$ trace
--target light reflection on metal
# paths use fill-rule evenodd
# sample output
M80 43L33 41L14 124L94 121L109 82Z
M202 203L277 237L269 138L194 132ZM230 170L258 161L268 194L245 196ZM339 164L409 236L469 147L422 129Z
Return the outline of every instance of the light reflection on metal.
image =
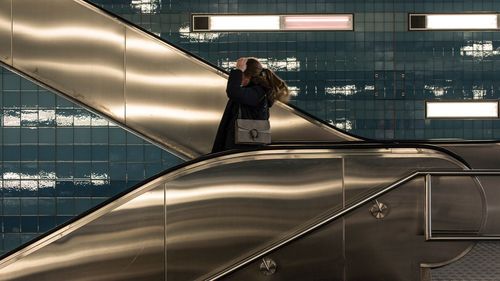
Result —
M155 119L160 119L173 120L185 122L210 123L217 122L221 120L220 112L214 111L193 110L189 109L185 109L180 106L174 106L170 107L166 106L159 106L155 107L150 105L134 105L132 106L128 106L127 111L127 116L132 118L137 117L153 117L153 115Z
M94 42L95 44L99 44L99 41L104 41L116 44L119 44L123 42L123 37L117 35L117 34L101 29L93 28L89 28L82 26L61 26L53 27L29 25L20 24L16 21L16 33L31 37L33 39L40 39L41 41L52 40L63 41L79 40L83 41L86 40Z
M52 57L51 60L37 60L33 59L25 60L15 57L15 63L32 65L36 65L38 69L39 68L49 71L69 73L76 75L89 75L95 77L103 77L111 79L123 79L123 71L118 68L113 67L108 65L92 63L87 60L83 60L65 61L58 62L59 58Z
M11 4L12 0L4 0L0 2L0 39L1 37L0 44L0 61L11 64L12 62L11 50L12 44L12 32L11 27L12 27Z
M218 88L219 86L216 79L209 77L201 75L200 76L190 75L183 76L179 75L174 76L172 75L153 76L146 73L142 74L127 70L127 80L138 84L151 85L162 87L166 89L169 87L183 87L187 85L194 84L203 84L207 88Z

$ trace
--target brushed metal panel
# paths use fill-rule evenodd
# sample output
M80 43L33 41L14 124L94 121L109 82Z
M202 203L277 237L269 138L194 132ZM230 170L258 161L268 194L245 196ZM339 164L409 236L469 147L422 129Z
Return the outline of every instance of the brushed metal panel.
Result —
M23 72L59 90L69 96L121 122L124 122L124 100L123 96L124 80L124 50L125 46L124 28L111 19L98 14L74 1L59 0L55 1L24 0L22 1L13 1L13 66Z
M213 145L213 141L227 101L225 90L227 81L224 75L208 68L204 65L162 42L153 40L139 31L127 28L126 59L126 124L153 138L160 143L166 143L171 148L193 158L199 155L209 153ZM274 142L297 141L337 141L356 140L314 120L305 118L291 108L283 104L276 104L271 111L271 123Z
M344 280L344 267L345 265L343 235L343 221L340 219L286 246L265 257L270 258L277 263L277 269L274 274L267 276L260 271L261 259L219 280L237 280L241 281L260 280L273 280L278 281L301 280L316 281L339 280Z
M500 143L490 143L468 144L457 144L452 143L448 144L444 144L438 145L455 153L464 159L467 163L471 165L471 168L478 169L498 169L500 166L500 157L498 157L500 150Z
M451 169L461 169L466 168L450 157L444 158L442 154L437 154L431 150L409 149L394 150L390 154L388 149L386 153L375 155L368 155L349 157L345 159L345 177L346 201L348 202L363 194L371 188L387 186L393 182L417 170L450 168Z
M174 280L201 280L244 258L252 252L284 237L297 230L298 226L302 225L331 209L340 208L342 200L341 159L325 158L321 155L294 153L292 157L276 153L270 155L239 157L196 173L189 174L167 184L167 275ZM323 157L317 160L311 157Z
M486 197L486 207L487 215L486 222L482 230L481 229L481 234L488 235L500 235L500 187L499 180L500 182L500 177L496 176L482 176L478 177L482 187L484 188L484 192Z
M438 263L450 260L468 249L472 242L450 241L452 242L441 241L437 243L425 241L424 230L424 212L425 192L423 178L413 180L381 197L378 201L387 204L390 208L390 213L383 219L377 220L368 212L372 204L366 204L345 217L346 223L345 228L346 246L346 280L391 280L416 281L420 280L420 263Z
M12 29L11 4L12 0L0 0L0 61L8 64L12 63L11 51Z
M447 233L452 236L455 233L470 233L470 235L481 232L486 219L486 198L484 198L482 187L475 182L473 177L453 176L433 176L431 182L432 189L431 200L431 211L432 235L437 237L441 234Z
M211 151L217 128L227 99L225 95L226 79L219 74L209 70L198 62L188 59L173 48L162 42L153 40L139 31L127 29L126 58L126 125L137 128L146 135L157 136L159 142L168 144L171 148L194 158L198 155L207 153Z
M0 268L0 280L71 280L75 281L100 280L163 280L165 272L164 248L165 242L164 215L164 185L161 184L118 207L113 210L66 235L54 237L51 243L32 252L24 253L15 261Z

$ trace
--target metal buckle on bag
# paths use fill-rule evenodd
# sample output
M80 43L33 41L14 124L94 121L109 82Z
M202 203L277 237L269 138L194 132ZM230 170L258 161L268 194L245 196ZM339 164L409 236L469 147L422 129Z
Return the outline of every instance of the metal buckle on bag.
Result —
M253 129L249 131L249 133L252 139L254 140L258 138L259 133L257 129Z

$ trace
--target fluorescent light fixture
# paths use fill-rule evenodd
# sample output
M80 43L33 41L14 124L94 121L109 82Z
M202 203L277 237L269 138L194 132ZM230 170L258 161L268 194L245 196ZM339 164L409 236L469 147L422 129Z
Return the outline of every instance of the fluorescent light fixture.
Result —
M498 118L498 101L492 101L491 102L485 101L472 101L470 102L426 102L426 118L494 118Z
M240 31L263 30L280 30L280 16L270 16L210 16L209 25L210 31Z
M201 31L209 32L228 31L273 31L296 30L353 30L353 14L347 14L299 15L207 15L193 14L192 29L194 32Z
M308 16L294 15L292 16L282 16L283 25L282 28L284 30L353 30L353 15L312 15Z
M410 14L410 30L495 30L499 29L499 18L498 14Z

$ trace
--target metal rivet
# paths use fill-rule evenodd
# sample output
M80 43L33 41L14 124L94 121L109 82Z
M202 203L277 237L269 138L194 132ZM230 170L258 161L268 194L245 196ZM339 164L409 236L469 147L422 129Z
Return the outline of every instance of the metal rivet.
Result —
M277 269L277 265L275 261L270 258L263 258L261 263L260 266L260 270L263 275L267 276L271 275L275 273Z
M375 201L376 203L370 208L370 212L374 218L375 217L377 219L382 219L387 215L389 211L389 207L385 204L377 201L376 199Z

